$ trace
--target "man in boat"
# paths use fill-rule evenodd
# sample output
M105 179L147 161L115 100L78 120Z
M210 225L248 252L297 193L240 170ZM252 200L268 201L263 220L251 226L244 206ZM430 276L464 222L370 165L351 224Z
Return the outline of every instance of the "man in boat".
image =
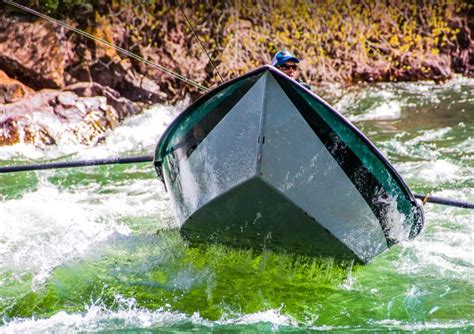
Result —
M305 87L311 90L311 86L308 84L301 81L298 77L298 64L300 60L287 50L279 50L274 56L272 60L272 65Z

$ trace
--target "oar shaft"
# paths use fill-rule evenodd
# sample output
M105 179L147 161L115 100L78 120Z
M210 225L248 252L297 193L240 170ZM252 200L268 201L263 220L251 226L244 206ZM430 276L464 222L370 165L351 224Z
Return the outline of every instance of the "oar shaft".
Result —
M435 196L414 194L415 197L422 200L430 203L446 205L463 208L474 209L474 203L466 202L455 200L437 197Z
M68 168L89 166L93 166L115 164L123 164L134 163L149 162L153 161L153 156L139 156L135 157L131 157L121 158L122 157L108 159L86 160L75 161L65 162L59 162L42 164L38 164L17 166L12 166L0 167L0 173L19 172L23 171L42 170L49 169Z

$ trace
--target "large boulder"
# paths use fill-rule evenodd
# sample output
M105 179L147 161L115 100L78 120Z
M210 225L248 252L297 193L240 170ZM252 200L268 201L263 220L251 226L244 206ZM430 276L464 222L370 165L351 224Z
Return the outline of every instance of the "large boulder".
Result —
M64 85L64 70L71 62L74 56L72 43L66 37L64 28L53 24L45 20L34 20L29 17L17 16L8 16L4 14L0 18L0 69L2 69L12 77L16 78L23 82L27 82L33 89L52 88L62 88Z
M0 13L0 146L21 143L28 143L38 146L69 143L95 144L104 137L104 132L117 126L126 117L140 112L140 105L130 100L149 102L163 101L165 97L156 84L135 72L128 62L123 60L114 52L104 52L103 48L96 52L100 59L93 57L87 61L82 62L79 58L88 53L73 52L73 44L66 38L64 29L45 20L22 16L10 16ZM87 46L78 42L78 50ZM19 81L28 82L29 87ZM120 92L110 87L119 88Z
M67 38L65 28L45 20L32 18L28 16L10 16L4 13L0 18L0 69L4 70L10 77L14 77L23 82L27 82L30 87L37 90L46 88L61 89L74 83L88 81L111 87L129 100L150 103L166 102L167 96L156 83L133 69L130 61L127 57L123 58L113 49L97 41L92 49L86 40L81 41L77 38ZM105 34L103 30L108 31L109 22L105 22L97 27L93 34L114 45L116 36L120 40L122 33L112 31Z
M122 101L122 111L119 111L107 103L107 96L82 97L71 91L43 90L15 102L6 104L0 104L0 145L10 145L18 143L28 143L40 147L48 145L73 144L79 143L89 145L95 144L103 138L107 130L115 128L124 116L123 111L127 108L132 108L130 104L126 104L123 98L116 101L118 107ZM134 112L139 111L135 106Z

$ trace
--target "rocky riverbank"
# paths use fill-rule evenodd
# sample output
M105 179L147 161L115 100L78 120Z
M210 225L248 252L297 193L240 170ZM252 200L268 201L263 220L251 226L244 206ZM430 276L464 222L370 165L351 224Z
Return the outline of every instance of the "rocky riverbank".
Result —
M175 5L138 1L73 1L63 2L45 1L39 6L37 1L23 1L29 6L136 54L210 88L220 83L219 73L226 80L269 62L273 53L280 48L288 48L301 58L301 77L314 85L323 82L356 83L360 81L383 81L448 80L456 73L468 76L474 75L473 8L467 1L445 0L420 4L416 1L383 3L376 1L347 2L342 0L313 2L307 1L277 1L272 3L244 1L227 3L217 2L189 2L181 9ZM72 141L92 145L100 141L106 131L115 127L125 118L138 112L148 103L174 103L190 94L194 98L202 94L198 89L135 59L128 57L72 31L6 4L0 4L0 146L24 142L42 146ZM190 21L217 68L216 72L185 19Z

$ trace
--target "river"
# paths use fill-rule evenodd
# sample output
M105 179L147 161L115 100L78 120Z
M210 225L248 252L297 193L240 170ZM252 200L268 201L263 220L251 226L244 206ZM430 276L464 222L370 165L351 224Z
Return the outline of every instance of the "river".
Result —
M149 163L5 174L0 176L0 333L121 331L125 332L298 332L302 330L347 332L354 331L474 332L474 211L433 204L425 204L425 230L416 239L399 244L364 266L274 253L232 249L221 246L189 247L171 228L175 227L166 192ZM424 83L400 83L366 84L344 89L330 86L318 89L318 93L358 126L388 158L414 192L474 202L474 79L458 78L444 84ZM4 165L142 155L152 154L160 134L182 108L156 105L109 133L101 145L92 148L69 142L43 151L24 144L0 148L0 164Z

